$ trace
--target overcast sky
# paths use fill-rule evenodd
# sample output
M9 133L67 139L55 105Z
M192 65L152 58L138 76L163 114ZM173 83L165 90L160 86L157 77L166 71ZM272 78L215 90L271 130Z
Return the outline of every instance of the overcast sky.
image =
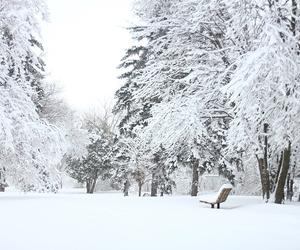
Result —
M46 50L46 60L48 69L51 73L51 78L63 86L65 98L75 108L81 110L85 110L101 103L109 102L113 97L115 90L120 86L121 81L117 79L118 71L116 68L121 58L124 54L124 50L131 44L130 36L126 28L134 18L131 10L132 0L48 0L50 16L50 22L44 27L43 32L44 43Z

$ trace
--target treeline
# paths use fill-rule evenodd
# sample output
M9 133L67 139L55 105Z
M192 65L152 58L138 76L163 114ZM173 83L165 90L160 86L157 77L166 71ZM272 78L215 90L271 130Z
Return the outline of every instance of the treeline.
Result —
M151 173L153 193L160 184L164 190L172 181L167 177L176 169L187 166L193 169L191 194L196 196L199 176L206 172L212 172L224 175L242 189L255 192L262 190L263 197L268 201L273 193L276 203L283 203L285 190L291 195L293 188L293 180L299 173L298 160L299 152L300 76L299 3L295 0L284 1L278 0L259 1L241 0L224 1L220 0L174 0L140 0L135 2L135 11L142 21L129 29L137 43L127 50L119 66L124 72L121 77L126 83L116 92L117 102L113 111L121 117L119 125L120 136L119 140L132 141L135 149L135 170Z
M136 0L134 10L141 22L129 29L136 43L127 50L120 63L124 84L117 92L113 113L90 114L79 120L59 96L54 85L50 84L45 72L45 64L42 57L43 48L39 34L40 20L47 17L46 6L43 1L23 0L10 1L6 0L0 3L1 31L0 48L1 52L0 75L0 152L0 190L4 191L7 184L14 184L26 191L57 191L62 185L62 174L66 171L74 178L85 184L88 193L92 193L99 178L109 179L114 188L121 189L128 195L130 186L136 182L140 196L144 185L150 183L152 196L172 193L176 184L175 175L186 170L190 175L191 185L188 189L192 196L198 195L199 177L206 173L222 175L235 185L237 191L254 194L261 193L267 202L273 194L276 203L282 203L285 198L292 198L294 180L300 173L298 162L299 151L300 91L300 54L299 3L295 0L268 0L264 1L234 0Z

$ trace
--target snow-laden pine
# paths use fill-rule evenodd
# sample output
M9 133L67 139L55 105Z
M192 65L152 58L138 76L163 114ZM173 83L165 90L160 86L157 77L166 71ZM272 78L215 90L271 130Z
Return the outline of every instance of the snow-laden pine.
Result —
M274 191L277 203L282 201L285 182L287 175L295 176L297 169L291 162L298 153L299 143L298 123L299 109L299 6L295 0L285 1L260 1L238 0L223 1L191 0L180 1L138 0L135 5L135 11L141 22L131 29L133 36L142 45L132 47L122 60L121 67L127 70L121 77L126 79L126 83L117 93L117 102L115 110L121 115L120 131L126 136L142 138L141 142L147 145L152 155L162 148L166 150L168 160L176 161L177 168L182 163L193 166L193 182L197 185L198 174L211 171L220 173L232 177L232 170L236 177L234 182L242 188L247 183L247 189L256 192L257 179L260 179L263 193L267 200Z

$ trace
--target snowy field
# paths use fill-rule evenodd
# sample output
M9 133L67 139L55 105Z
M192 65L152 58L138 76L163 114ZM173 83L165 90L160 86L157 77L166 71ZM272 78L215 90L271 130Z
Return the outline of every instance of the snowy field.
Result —
M218 211L198 202L199 198L194 198L186 196L160 197L125 197L117 193L102 193L91 195L73 192L74 193L48 194L28 194L6 193L0 195L0 212L1 216L0 243L0 250L151 250L202 250L228 250L258 250L262 249L283 250L299 250L300 220L300 203L295 203L283 205L264 204L259 197L248 197L230 196L225 204Z

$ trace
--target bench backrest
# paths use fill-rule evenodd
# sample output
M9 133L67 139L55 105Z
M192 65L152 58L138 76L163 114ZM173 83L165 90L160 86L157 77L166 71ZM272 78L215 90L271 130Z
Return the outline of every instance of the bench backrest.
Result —
M221 188L218 195L217 200L216 202L219 203L225 202L229 194L232 189L233 188L226 187L222 188L221 186Z

